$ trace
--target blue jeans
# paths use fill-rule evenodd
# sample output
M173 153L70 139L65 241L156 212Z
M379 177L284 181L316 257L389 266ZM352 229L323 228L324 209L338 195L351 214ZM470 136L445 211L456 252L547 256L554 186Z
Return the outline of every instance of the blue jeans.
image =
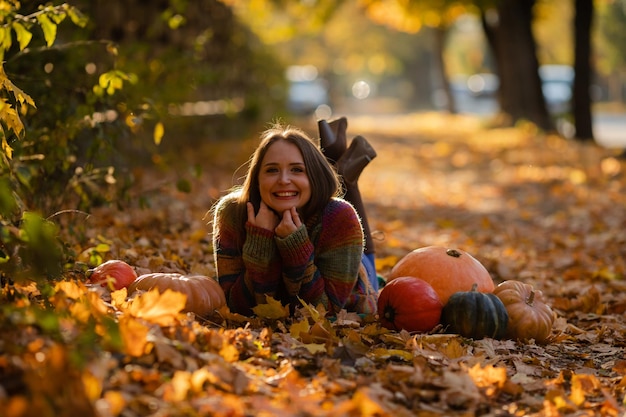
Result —
M374 254L366 254L364 253L362 257L362 262L367 272L368 278L374 290L377 291L379 290L378 278L375 267L375 259Z

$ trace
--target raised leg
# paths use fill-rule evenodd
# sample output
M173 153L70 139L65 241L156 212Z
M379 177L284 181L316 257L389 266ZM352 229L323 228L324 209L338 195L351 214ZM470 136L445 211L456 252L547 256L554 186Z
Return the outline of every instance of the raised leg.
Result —
M345 192L344 198L352 204L360 217L364 231L365 243L364 253L372 258L375 250L367 216L358 185L358 180L363 170L376 155L375 151L363 136L356 136L347 148L346 138L347 120L344 116L329 122L322 120L318 121L318 126L320 137L320 146L328 161L336 167L338 173L341 177Z
M347 148L346 129L347 131L347 120L344 116L329 122L325 120L318 121L318 127L320 135L320 145L324 154L330 162L334 164L343 155Z
M344 198L354 206L361 219L364 232L365 242L365 247L364 252L367 254L373 254L375 250L370 228L364 205L358 185L358 180L363 170L376 155L374 150L364 137L358 136L352 140L350 146L337 162L337 172L341 175L345 190L345 194Z

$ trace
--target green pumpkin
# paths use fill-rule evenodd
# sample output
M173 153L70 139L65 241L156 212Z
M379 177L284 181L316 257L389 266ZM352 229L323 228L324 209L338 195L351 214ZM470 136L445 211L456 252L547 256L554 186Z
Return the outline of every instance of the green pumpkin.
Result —
M506 308L500 299L495 295L491 293L484 293L476 291L476 285L474 285L471 291L456 292L449 299L442 311L441 322L449 332L459 334L465 337L476 339L487 337L498 339L504 338L506 334L508 321L508 314Z

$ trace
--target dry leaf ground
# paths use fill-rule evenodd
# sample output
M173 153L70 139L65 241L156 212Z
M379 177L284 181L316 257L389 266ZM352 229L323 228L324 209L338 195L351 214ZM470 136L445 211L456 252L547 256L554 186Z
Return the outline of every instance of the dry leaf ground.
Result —
M497 282L508 279L526 281L542 291L558 315L549 343L542 345L505 340L470 340L436 330L431 334L412 334L382 330L374 318L343 314L329 322L315 306L302 306L294 319L243 318L224 311L208 320L179 315L178 303L155 295L127 302L124 293L107 294L82 285L80 273L57 289L58 293L47 301L56 307L61 336L51 337L25 309L3 326L0 348L0 415L10 417L26 415L180 416L426 416L441 415L476 416L623 416L626 402L626 165L612 151L543 134L526 125L510 129L485 129L477 118L416 114L399 117L350 119L349 134L367 136L379 154L361 176L360 185L376 235L378 270L382 277L407 251L430 244L460 248L472 254L484 264ZM210 143L177 156L174 172L136 169L138 185L133 192L146 198L150 208L130 207L123 211L100 207L87 215L74 214L62 221L80 261L89 262L98 257L123 259L142 272L172 271L213 275L207 209L244 171L232 172L245 161L255 143L252 139L238 142ZM181 175L191 180L192 193L179 192L174 184ZM35 304L43 298L32 287L18 289ZM186 167L197 163L203 168L195 178ZM304 128L314 134L313 124Z

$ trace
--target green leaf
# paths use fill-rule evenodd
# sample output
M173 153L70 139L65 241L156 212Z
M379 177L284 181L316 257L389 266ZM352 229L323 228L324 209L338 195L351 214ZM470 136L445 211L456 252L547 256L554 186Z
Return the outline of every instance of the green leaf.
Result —
M68 14L72 22L76 25L80 27L85 27L88 22L88 18L79 10L74 7L70 6L67 11Z
M100 243L93 249L99 253L106 253L110 251L110 245L105 243Z
M12 24L13 29L16 33L19 45L20 50L24 50L30 42L33 36L31 32L18 21L14 21Z
M41 14L36 17L43 31L44 36L46 43L48 47L52 46L56 38L57 30L57 25L51 21L49 17L45 14Z
M9 26L1 26L0 29L0 51L2 54L11 47L12 43L11 31L11 27Z
M100 87L105 88L107 87L112 77L112 76L111 72L105 72L107 73L102 73L99 77L98 83Z
M11 218L18 206L16 199L12 191L12 185L7 177L2 177L4 178L0 178L0 215L5 218Z
M49 16L57 25L61 23L66 17L67 16L65 12L59 12L58 9L57 10L55 13L51 13Z
M168 20L168 25L170 29L175 30L177 29L186 23L186 21L185 17L178 14L177 14L173 16L171 16Z
M186 193L190 193L192 189L191 185L189 181L185 179L179 179L176 184L178 191L180 191Z
M10 260L10 256L0 249L0 264L2 264L6 263Z
M56 225L31 212L25 212L23 215L23 221L21 229L21 237L24 244L19 250L19 254L30 278L37 280L42 280L46 278L55 278L61 275L63 268L63 254L62 249L58 240L58 229Z

